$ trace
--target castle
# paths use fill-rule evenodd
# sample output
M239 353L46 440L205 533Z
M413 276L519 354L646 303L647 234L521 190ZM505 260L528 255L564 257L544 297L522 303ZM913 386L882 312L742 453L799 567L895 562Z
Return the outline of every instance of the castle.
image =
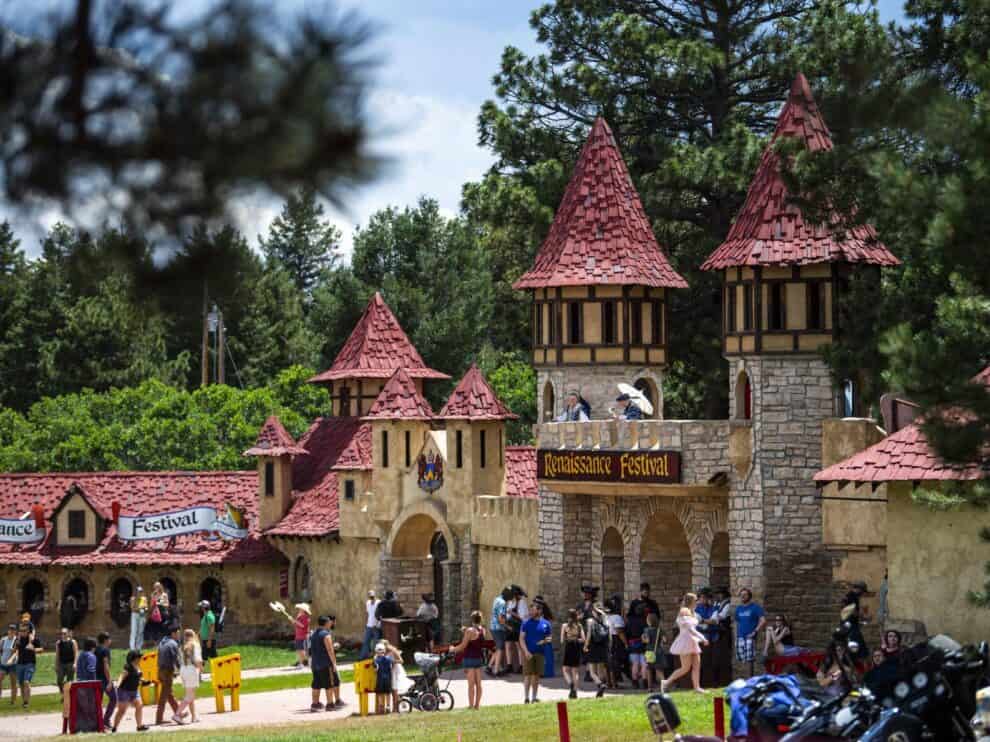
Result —
M475 366L468 370L439 412L423 397L423 384L450 377L427 366L379 294L375 295L331 367L310 381L328 386L333 406L296 442L276 418L269 418L246 455L257 458L256 472L0 475L0 516L15 519L37 504L38 535L33 542L0 542L0 611L34 610L42 631L55 631L59 602L71 593L84 607L80 630L126 625L126 602L137 585L161 581L186 613L202 598L223 600L233 635L245 639L273 630L269 599L308 600L317 611L335 611L342 635L362 634L366 590L393 589L410 614L424 592L435 592L446 629L456 630L475 606L487 611L496 593L509 582L520 584L562 609L575 603L585 582L631 598L647 580L663 608L672 612L681 594L700 585L748 587L775 610L789 615L803 644L821 643L828 635L842 594L852 580L865 580L875 594L896 545L885 524L896 497L884 483L904 478L894 471L873 471L868 485L852 474L814 476L854 455L869 456L885 433L862 417L856 378L834 385L820 351L841 333L837 304L853 273L879 280L880 269L899 263L866 225L844 233L808 221L788 197L775 146L781 138L799 138L812 152L832 147L829 134L804 77L798 74L731 232L702 266L722 277L722 350L730 371L730 415L722 420L664 420L663 395L671 332L692 332L669 324L668 292L690 290L660 249L608 125L602 118L593 125L546 240L516 288L530 292L533 303L533 363L538 376L536 447L506 446L505 422L513 417ZM150 540L121 539L121 513L147 517L194 507L241 512L246 524L238 539L193 531ZM657 412L644 420L616 420L605 416L621 381L635 386ZM592 406L590 422L555 422L569 391L578 390ZM896 512L903 523L918 519L900 493ZM953 610L944 604L929 606L932 621ZM925 552L923 536L912 547Z

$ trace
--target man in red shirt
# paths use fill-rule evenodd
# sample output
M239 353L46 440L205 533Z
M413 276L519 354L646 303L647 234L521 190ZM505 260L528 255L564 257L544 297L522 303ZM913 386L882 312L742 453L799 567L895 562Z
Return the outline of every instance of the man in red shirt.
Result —
M311 610L310 606L305 603L299 603L294 606L297 612L294 622L294 647L297 652L298 660L294 667L300 668L309 664L307 652L307 640L309 633Z

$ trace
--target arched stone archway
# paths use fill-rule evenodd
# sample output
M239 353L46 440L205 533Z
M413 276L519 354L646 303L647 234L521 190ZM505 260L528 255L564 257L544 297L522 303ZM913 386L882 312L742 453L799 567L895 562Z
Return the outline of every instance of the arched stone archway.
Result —
M71 575L64 581L61 593L59 612L59 619L61 626L71 629L76 629L82 624L91 608L94 593L91 582L79 575Z
M48 580L46 575L34 573L23 577L18 584L19 618L21 613L30 613L32 621L36 626L40 624L45 611L49 607Z
M615 594L625 595L625 546L622 536L614 526L610 526L605 530L601 543L602 564L601 577L602 596L606 599Z
M642 580L650 583L653 596L667 616L676 611L681 597L693 587L693 564L692 551L685 529L677 515L672 509L665 508L654 511L644 525L640 546L640 567Z
M750 420L752 417L752 394L751 383L748 375L745 370L740 370L737 376L735 384L734 402L735 404L734 416L736 420Z
M110 577L107 582L108 612L111 619L118 628L126 628L130 626L130 601L135 592L135 583L127 574L117 574Z
M542 411L543 409L542 421L549 421L553 420L556 414L556 394L553 382L548 378L543 386L542 395Z

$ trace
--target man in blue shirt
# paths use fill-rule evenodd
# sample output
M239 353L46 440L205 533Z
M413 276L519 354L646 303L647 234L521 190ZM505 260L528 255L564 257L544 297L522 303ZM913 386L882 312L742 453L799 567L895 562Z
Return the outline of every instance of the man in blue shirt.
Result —
M537 694L540 680L544 671L544 646L552 641L551 635L552 631L551 624L543 616L543 609L544 605L542 601L534 600L529 611L530 618L522 623L520 630L520 644L524 657L524 703L538 702Z
M491 676L500 676L504 674L503 661L506 637L507 601L513 596L510 587L504 587L500 594L496 596L493 602L490 624L490 628L496 651L492 653L489 664L486 668L486 673Z
M752 602L752 592L747 588L742 588L739 593L741 603L736 606L734 615L736 628L736 657L738 661L749 664L749 676L753 677L754 672L756 636L765 625L765 616L763 608L759 604Z
M83 647L83 651L78 654L76 666L76 679L79 681L91 681L97 679L97 661L94 651L97 646L96 640L91 637L84 639Z
M718 637L717 610L712 601L711 592L706 588L699 591L695 612L699 620L698 629L709 640L710 644L714 644Z

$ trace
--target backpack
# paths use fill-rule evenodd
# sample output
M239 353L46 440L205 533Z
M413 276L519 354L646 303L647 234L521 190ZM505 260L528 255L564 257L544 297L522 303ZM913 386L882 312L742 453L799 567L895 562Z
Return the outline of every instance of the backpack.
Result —
M607 627L597 618L592 620L591 631L591 642L595 644L602 644L608 642L609 634Z

